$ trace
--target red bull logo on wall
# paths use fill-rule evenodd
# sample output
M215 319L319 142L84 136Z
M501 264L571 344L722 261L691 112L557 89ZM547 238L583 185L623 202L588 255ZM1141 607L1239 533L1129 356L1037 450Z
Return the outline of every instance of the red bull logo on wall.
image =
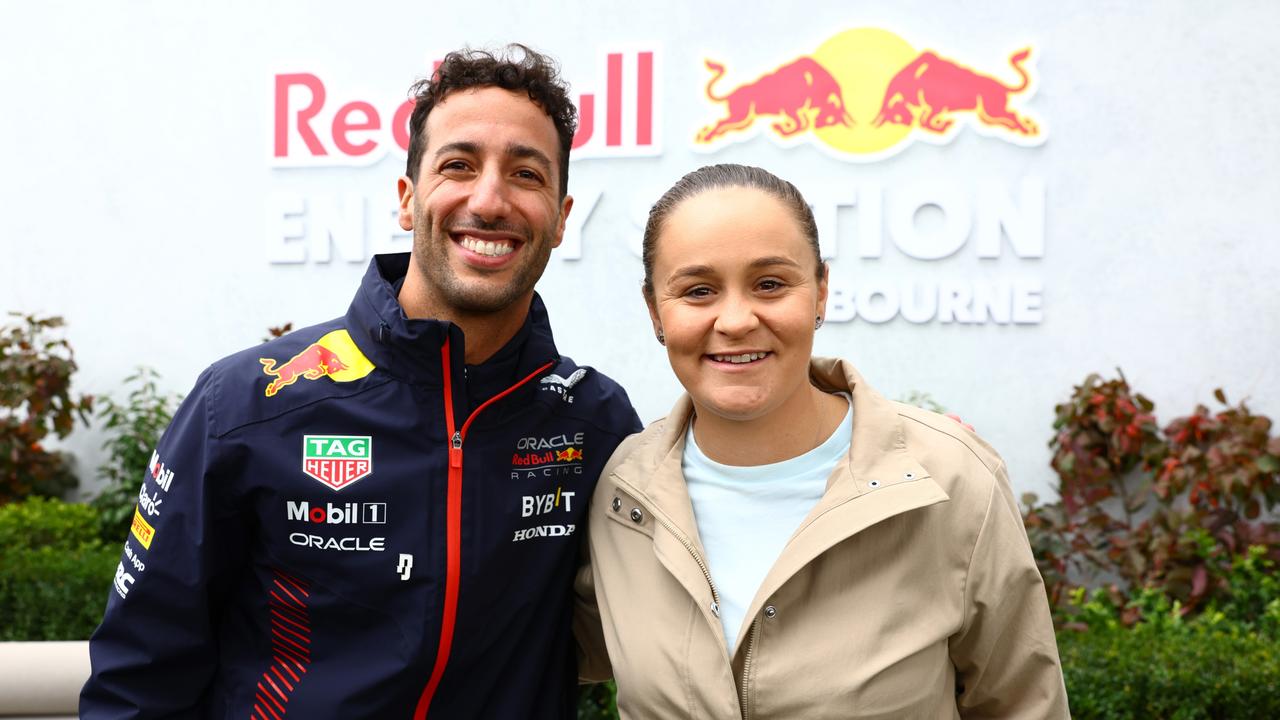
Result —
M947 144L966 127L986 136L1022 146L1040 145L1046 138L1045 124L1025 106L1035 89L1032 47L1013 48L1003 66L974 69L962 60L931 49L918 49L893 32L877 28L854 28L831 37L811 53L794 58L752 79L727 89L725 79L734 75L726 65L711 59L703 61L710 74L703 93L718 113L695 133L696 146L709 150L766 133L785 146L810 141L843 159L863 162L883 159L902 151L917 139L936 144Z

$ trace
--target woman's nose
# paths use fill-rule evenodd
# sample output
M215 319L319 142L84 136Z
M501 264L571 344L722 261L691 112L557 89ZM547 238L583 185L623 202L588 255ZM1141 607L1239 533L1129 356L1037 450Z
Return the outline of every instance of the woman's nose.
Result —
M716 319L715 328L718 332L733 336L740 336L748 333L760 325L754 304L750 298L736 293L730 293L722 301L720 311Z

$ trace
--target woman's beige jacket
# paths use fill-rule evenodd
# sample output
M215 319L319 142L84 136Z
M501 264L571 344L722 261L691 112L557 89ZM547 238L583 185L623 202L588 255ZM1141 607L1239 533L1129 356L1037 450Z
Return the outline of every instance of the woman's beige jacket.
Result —
M583 680L616 678L622 718L785 719L1068 718L1067 701L1047 601L1001 458L984 442L951 419L883 398L843 360L813 359L812 381L824 390L849 392L854 400L852 449L830 478L824 495L794 533L756 594L730 658L717 615L717 592L707 569L681 467L685 431L693 409L686 395L670 415L625 441L613 455L594 493L589 524L589 562L578 575L579 608L575 621Z

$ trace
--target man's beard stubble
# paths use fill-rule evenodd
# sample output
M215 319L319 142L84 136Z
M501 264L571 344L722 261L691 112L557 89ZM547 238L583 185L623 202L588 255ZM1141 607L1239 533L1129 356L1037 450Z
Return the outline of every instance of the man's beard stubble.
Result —
M477 217L451 223L441 229L440 236L436 237L431 215L419 207L415 212L414 235L414 255L421 259L418 265L424 276L425 284L435 296L436 301L452 312L470 315L486 315L504 311L532 289L545 270L552 250L552 231L548 230L535 240L528 229L502 221L487 222ZM521 254L510 280L499 285L482 279L460 280L449 262L449 248L453 243L449 233L461 232L468 229L512 233L522 237L523 245L516 251Z

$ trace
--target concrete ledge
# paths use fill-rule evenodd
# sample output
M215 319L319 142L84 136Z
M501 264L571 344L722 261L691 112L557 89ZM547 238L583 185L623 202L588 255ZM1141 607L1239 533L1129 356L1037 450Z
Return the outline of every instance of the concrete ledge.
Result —
M88 642L83 641L65 642L0 642L0 717L48 720L52 718L77 718L80 690L90 674Z

